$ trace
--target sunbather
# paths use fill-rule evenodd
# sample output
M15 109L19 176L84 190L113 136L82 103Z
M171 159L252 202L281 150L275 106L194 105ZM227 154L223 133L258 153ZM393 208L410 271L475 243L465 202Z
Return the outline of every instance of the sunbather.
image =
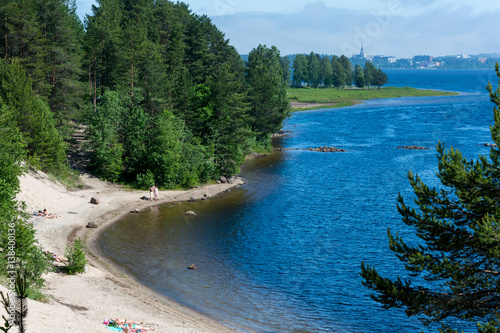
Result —
M50 257L55 261L63 263L67 263L68 260L65 258L56 254L53 252L48 251L44 251L45 254Z
M121 328L122 326L124 332L127 333L137 332L150 331L154 331L156 328L145 327L145 326L135 324L127 323L129 324L121 325Z
M40 216L48 218L58 218L59 216L55 214L50 213L46 210L48 209L44 209L43 211L38 211L37 216Z
M126 332L147 331L153 331L157 328L153 328L147 327L142 325L142 322L137 322L129 320L123 319L109 320L111 319L105 319L103 323L108 326L115 326L115 325L121 328Z

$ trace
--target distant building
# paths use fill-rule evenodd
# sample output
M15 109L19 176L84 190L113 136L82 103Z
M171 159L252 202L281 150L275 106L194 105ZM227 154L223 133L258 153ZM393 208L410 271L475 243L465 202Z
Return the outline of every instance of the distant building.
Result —
M483 64L486 62L487 58L485 57L479 57L478 60L480 62Z
M413 61L416 63L420 63L420 62L424 63L429 63L433 61L433 56L427 55L418 55L413 57Z
M360 53L358 55L354 55L353 58L360 59L365 59L365 55L363 47L363 43L361 46Z
M395 58L393 57L383 56L377 55L372 58L372 63L375 65L385 65L389 63L390 62L389 59L393 58L395 62Z

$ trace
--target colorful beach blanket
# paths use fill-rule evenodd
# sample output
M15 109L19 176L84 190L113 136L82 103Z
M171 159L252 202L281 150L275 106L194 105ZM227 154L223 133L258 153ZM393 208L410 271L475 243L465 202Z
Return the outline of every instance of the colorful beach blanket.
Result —
M124 331L123 328L120 327L106 326L106 328L110 329L110 330L118 332L122 332ZM140 329L132 329L128 331L132 333L140 333L145 332L144 330Z

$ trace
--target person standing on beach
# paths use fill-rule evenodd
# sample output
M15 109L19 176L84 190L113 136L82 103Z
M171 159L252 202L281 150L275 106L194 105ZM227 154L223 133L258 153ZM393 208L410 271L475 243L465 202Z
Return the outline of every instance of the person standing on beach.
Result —
M151 185L150 190L150 201L154 200L153 199L153 194L155 191L155 185Z
M155 201L159 200L158 199L158 186L156 185L154 185L154 191Z

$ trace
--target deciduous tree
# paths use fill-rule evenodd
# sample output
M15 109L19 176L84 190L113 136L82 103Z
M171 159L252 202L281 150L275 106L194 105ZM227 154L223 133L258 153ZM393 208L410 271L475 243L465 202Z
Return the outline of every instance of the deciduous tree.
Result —
M380 87L385 84L388 83L388 77L386 73L384 73L379 67L373 74L372 82L380 91Z
M354 82L357 88L363 88L365 85L365 79L363 67L360 66L362 65L356 64L354 68Z
M283 80L282 68L280 62L280 55L278 50L274 45L270 48L260 45L250 52L247 64L247 83L249 90L249 96L251 108L251 114L253 119L252 126L252 130L261 141L266 141L270 134L275 133L282 128L282 121L288 117L290 113L290 106L286 91L286 84ZM311 56L315 59L317 57Z

